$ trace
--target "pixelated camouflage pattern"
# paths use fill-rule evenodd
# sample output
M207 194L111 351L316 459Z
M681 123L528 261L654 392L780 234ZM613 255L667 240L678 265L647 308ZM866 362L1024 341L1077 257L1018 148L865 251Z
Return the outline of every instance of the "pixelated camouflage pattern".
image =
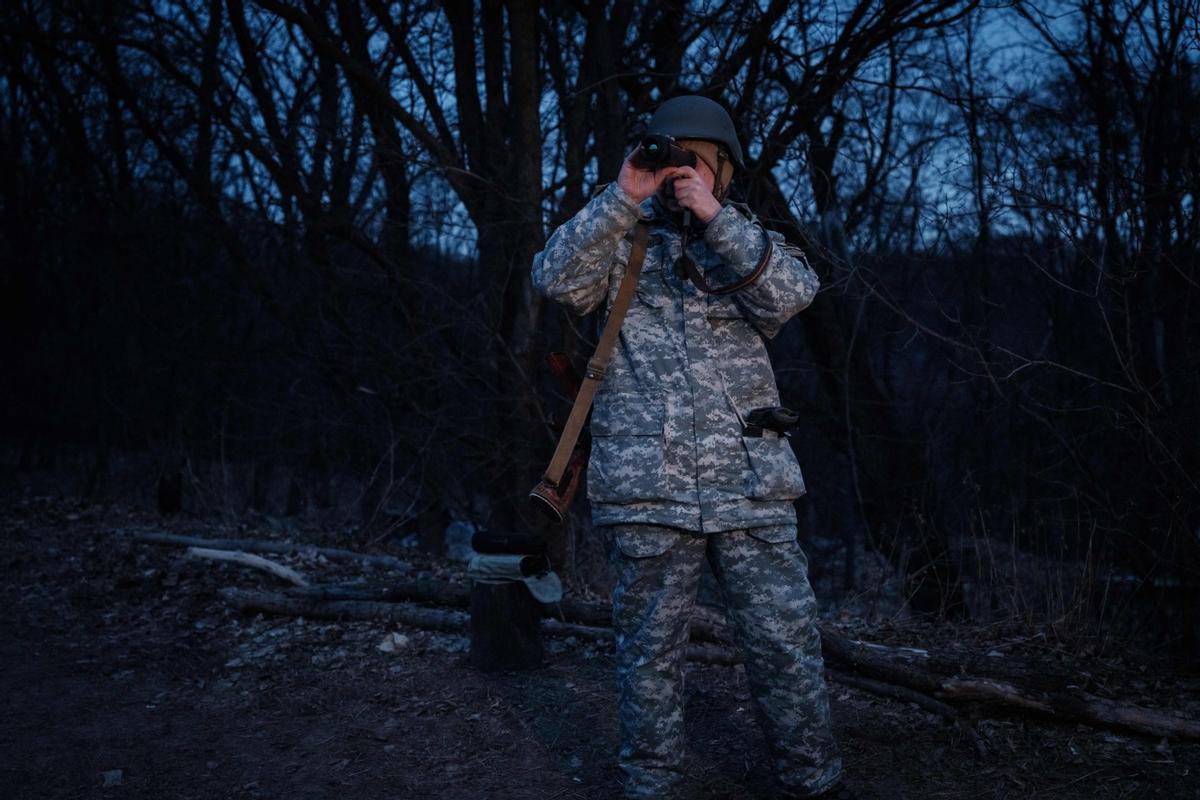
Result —
M642 217L650 227L648 248L636 294L594 404L588 490L594 525L638 522L669 525L707 533L796 521L793 501L806 492L801 470L787 439L768 431L762 438L742 437L740 421L751 408L779 404L779 396L763 338L773 338L788 319L812 302L820 283L799 249L785 245L779 235L763 274L749 286L730 295L705 295L672 268L683 250L680 229L652 198L639 206L614 183L595 196L581 211L555 231L532 264L533 287L580 315L612 304L629 258L635 224ZM728 203L687 247L711 286L728 285L753 271L766 247L766 231L740 208Z
M801 795L817 793L837 782L843 768L833 735L816 618L816 602L807 577L807 560L797 541L794 523L700 535L667 527L625 523L607 528L612 562L618 576L613 598L613 622L616 638L620 740L618 763L624 775L626 797L664 797L681 776L684 747L683 708L685 655L691 617L703 563L707 558L722 590L730 625L743 655L756 718L766 738L776 779L787 789Z

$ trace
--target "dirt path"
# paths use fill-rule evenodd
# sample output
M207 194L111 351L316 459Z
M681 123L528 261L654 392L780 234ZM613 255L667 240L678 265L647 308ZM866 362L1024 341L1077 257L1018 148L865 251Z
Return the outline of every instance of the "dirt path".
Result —
M134 546L109 531L137 522L114 508L65 512L52 502L6 508L0 542L0 604L0 797L11 798L374 798L515 798L619 798L611 652L559 640L544 671L486 676L463 664L466 642L461 637L361 623L337 624L238 616L222 606L215 592L224 585L265 586L269 580L235 567L181 561L173 551ZM834 686L834 714L852 782L866 798L1200 798L1200 746L1157 743L1084 728L1013 720L977 722L982 750L960 731L914 708ZM753 723L741 670L694 666L688 676L689 798L768 798L765 751ZM392 654L376 646L393 629L404 637Z

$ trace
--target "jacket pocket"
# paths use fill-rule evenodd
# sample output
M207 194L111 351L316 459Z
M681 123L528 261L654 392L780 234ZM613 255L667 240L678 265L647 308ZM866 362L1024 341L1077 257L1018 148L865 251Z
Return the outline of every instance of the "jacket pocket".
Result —
M679 542L683 534L670 528L645 525L619 525L614 527L612 532L614 545L621 555L631 558L649 558L663 555Z
M758 500L793 500L802 496L807 492L800 467L787 438L766 434L761 437L742 437L743 444L747 452L751 469L747 474L744 489L747 498Z
M635 292L636 302L631 303L629 311L636 314L638 309L662 309L670 300L670 290L665 283L663 256L666 248L662 246L650 246L648 250ZM605 302L605 320L610 313L627 270L628 250L613 266L609 274L609 286Z
M764 542L774 544L796 542L798 533L796 524L783 524L757 527L748 529L749 535Z
M591 418L592 446L587 475L589 500L602 503L628 503L638 501L667 499L666 480L663 473L665 404L660 400L633 393L597 395Z
M663 247L658 247L650 250L647 254L636 291L637 298L645 306L656 309L661 309L667 303L669 290L666 285L664 277L664 266L662 258Z

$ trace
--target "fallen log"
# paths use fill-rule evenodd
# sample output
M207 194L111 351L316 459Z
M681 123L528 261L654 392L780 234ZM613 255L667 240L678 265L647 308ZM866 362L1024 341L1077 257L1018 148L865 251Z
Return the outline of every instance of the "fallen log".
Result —
M821 628L822 642L826 659L844 664L860 674L933 697L960 703L974 702L1010 711L1031 712L1062 721L1074 721L1159 737L1200 739L1200 721L1181 717L1169 712L1110 701L1082 691L1034 689L1033 685L1045 685L1046 676L1034 673L1024 677L1022 684L985 677L949 677L892 660L832 630Z
M298 572L286 566L259 556L239 551L233 551L194 547L189 547L185 553L188 557L234 563L265 571L299 587L308 587L308 581Z
M871 647L822 625L821 636L827 664L837 667L829 674L835 681L844 676L846 685L914 703L946 717L945 702L974 703L1011 712L1034 713L1060 721L1076 721L1158 737L1200 739L1200 721L1183 718L1167 712L1114 702L1080 691L1035 691L1012 682L987 678L940 675L889 655L889 648ZM221 593L233 606L247 610L330 619L381 619L415 626L451 630L466 630L469 616L462 612L431 609L390 602L351 600L323 600L228 588ZM593 640L610 640L611 629L546 618L543 631L556 635L572 635ZM730 664L739 662L737 651L718 643L693 642L689 647L688 658L709 663ZM719 632L711 618L699 620L709 633ZM916 652L905 652L905 656L920 659Z
M870 678L905 687L930 695L939 688L941 677L928 671L915 667L909 663L889 658L876 649L867 647L865 643L855 641L826 626L820 626L822 649L826 660L842 664L857 672Z
M467 608L470 600L470 589L467 585L428 580L392 581L384 585L342 584L322 584L291 588L285 591L288 597L317 601L333 601L342 600L380 602L426 602L446 606Z
M1189 719L1165 712L1113 701L1082 692L1076 693L1065 691L1042 693L1040 697L1027 695L1023 689L1004 682L984 679L947 679L936 694L943 698L956 701L976 701L1001 707L1013 707L1037 712L1061 720L1079 721L1132 731L1157 737L1200 739L1200 720Z
M138 543L207 548L216 550L237 551L252 553L295 554L313 557L320 555L331 561L349 562L377 568L407 570L412 567L409 563L393 556L366 554L344 549L259 539L212 539L204 537L188 536L155 531L132 533L133 540Z
M1016 658L997 659L973 654L946 654L919 648L892 646L852 639L823 624L820 628L825 657L876 679L930 693L937 690L937 681L924 681L921 676L930 672L948 676L979 671L992 677L1021 678L1052 689L1079 678L1064 665L1028 664ZM286 589L287 596L331 600L361 600L391 602L421 602L466 609L471 592L468 585L426 580L390 582L386 585L330 584ZM544 616L564 622L603 627L611 626L611 605L564 599L558 603L542 607ZM697 605L694 610L690 630L692 640L726 645L733 639L722 610L709 606Z
M365 621L383 620L418 627L449 631L466 630L470 619L465 612L436 609L386 602L350 601L317 601L286 597L281 594L228 587L219 591L225 601L238 610L317 619Z
M330 584L291 588L284 591L288 597L330 601L335 600L385 602L421 602L466 609L470 601L470 588L466 585L426 580L391 582L385 585ZM542 612L547 619L556 619L562 622L603 627L611 626L611 606L564 599L557 603L542 606ZM717 612L698 605L690 627L692 636L710 642L726 642L730 639Z
M855 674L827 668L829 677L846 686L880 696L914 704L926 710L952 721L960 719L958 712L947 704L920 692L905 687L878 681Z
M383 620L442 630L467 630L469 616L464 612L409 605L394 601L342 600L327 600L286 595L277 593L228 587L219 591L228 603L239 610L291 616L301 616L319 619ZM542 619L543 630L551 635L572 636L593 641L612 639L612 630L608 628L564 622L553 618Z
M467 631L470 617L463 612L432 609L393 602L350 600L327 601L287 596L276 593L228 587L219 592L231 606L242 611L331 620L383 620L419 627L450 631ZM551 617L542 619L542 630L547 634L566 637L570 636L589 641L610 642L613 634L611 628L566 622ZM737 649L717 644L692 642L688 647L688 659L707 663L731 665L742 662Z

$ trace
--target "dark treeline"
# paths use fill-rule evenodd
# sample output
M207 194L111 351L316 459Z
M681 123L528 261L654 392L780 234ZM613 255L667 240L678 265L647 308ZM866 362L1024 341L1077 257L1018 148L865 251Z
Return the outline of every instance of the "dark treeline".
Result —
M785 400L806 418L796 446L811 489L799 510L815 571L851 591L865 549L900 569L913 607L976 615L1016 613L1066 624L1155 618L1174 640L1195 640L1200 579L1200 208L1200 46L1196 0L1024 2L606 2L384 3L377 0L240 0L60 3L17 0L3 5L0 128L5 378L0 398L10 469L73 473L82 493L110 495L133 464L138 493L195 512L318 514L347 523L362 542L416 528L432 543L452 518L503 530L524 527L520 502L548 458L565 402L542 364L549 349L587 358L597 320L574 320L530 292L529 263L548 233L614 175L650 110L675 92L705 92L731 107L750 160L734 191L766 221L806 248L824 283L818 300L770 344ZM592 568L585 501L558 555L583 574Z

